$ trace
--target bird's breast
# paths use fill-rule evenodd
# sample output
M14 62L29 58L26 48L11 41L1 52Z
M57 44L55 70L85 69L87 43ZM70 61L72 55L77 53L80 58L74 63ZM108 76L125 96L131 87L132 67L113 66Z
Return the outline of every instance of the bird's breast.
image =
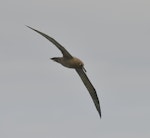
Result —
M84 64L83 63L80 59L74 57L70 59L65 59L64 57L61 64L66 67L71 68L82 68Z

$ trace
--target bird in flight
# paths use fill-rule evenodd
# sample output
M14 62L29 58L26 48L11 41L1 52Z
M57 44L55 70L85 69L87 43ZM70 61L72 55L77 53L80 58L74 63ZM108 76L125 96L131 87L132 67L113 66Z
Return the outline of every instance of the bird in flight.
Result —
M79 59L73 56L60 44L54 39L51 37L35 29L30 27L31 26L26 26L29 28L38 33L47 39L51 42L62 52L63 56L64 57L56 57L50 58L54 61L57 62L66 67L75 69L78 74L83 82L85 86L89 92L89 93L91 96L97 110L99 114L99 115L101 119L101 113L100 104L96 91L94 87L88 78L86 74L86 71L84 67L84 63Z

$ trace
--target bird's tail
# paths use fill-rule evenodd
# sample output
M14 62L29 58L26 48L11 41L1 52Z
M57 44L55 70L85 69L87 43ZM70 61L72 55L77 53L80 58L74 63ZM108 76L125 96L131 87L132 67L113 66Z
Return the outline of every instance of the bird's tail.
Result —
M52 60L56 62L60 63L61 59L60 57L52 57L54 58L49 58Z

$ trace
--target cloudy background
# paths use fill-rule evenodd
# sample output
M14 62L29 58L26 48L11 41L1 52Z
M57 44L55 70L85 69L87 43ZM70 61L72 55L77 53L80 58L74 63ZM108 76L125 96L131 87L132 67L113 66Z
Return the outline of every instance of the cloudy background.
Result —
M84 138L121 138L149 138L150 136L150 55L150 1L146 0L52 0L1 0L0 5L0 138ZM84 61L88 76L95 87L101 103L102 113L102 119L100 119L92 101L86 89L82 83L79 77L74 70L65 68L49 60L50 57L61 56L60 51L52 44L44 38L26 27L25 24L48 34L53 37L64 46L71 54L80 58Z

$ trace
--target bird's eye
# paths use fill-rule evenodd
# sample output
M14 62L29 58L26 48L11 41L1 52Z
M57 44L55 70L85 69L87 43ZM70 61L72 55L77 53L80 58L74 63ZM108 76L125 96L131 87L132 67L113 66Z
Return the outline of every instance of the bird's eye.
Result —
M83 66L80 62L79 65L80 66L82 67Z

